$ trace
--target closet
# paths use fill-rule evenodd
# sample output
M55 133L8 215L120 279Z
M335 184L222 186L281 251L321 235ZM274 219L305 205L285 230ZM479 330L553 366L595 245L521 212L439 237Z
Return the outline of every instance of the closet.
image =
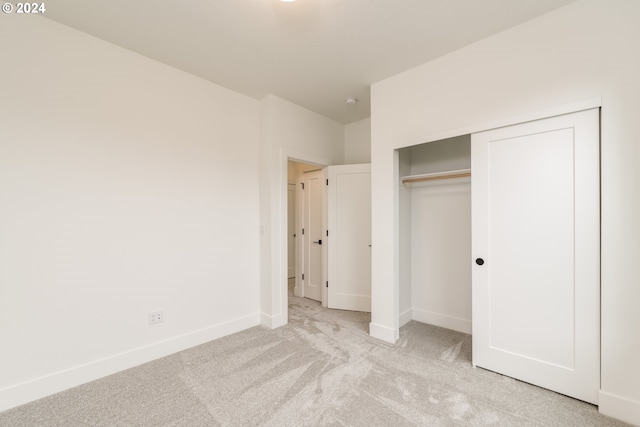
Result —
M599 108L594 108L521 123L399 150L400 324L415 320L472 334L474 366L485 368L592 403L598 403L600 364L600 274Z
M470 134L458 137L414 146L400 150L401 170L401 227L406 228L403 234L406 257L401 255L401 262L410 262L409 272L400 300L403 323L413 320L471 334L471 212L471 139Z

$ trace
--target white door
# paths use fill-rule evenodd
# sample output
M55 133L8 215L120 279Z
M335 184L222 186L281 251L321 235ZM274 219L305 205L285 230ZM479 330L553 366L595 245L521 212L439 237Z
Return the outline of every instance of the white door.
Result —
M304 187L303 189L304 197L302 233L304 252L303 275L303 296L314 300L321 301L322 297L322 254L323 232L322 221L325 184L322 171L304 172Z
M600 269L599 244L599 110L595 109L483 132L472 135L472 251L474 259L472 276L473 364L497 372L595 404L599 387Z
M295 277L295 239L296 235L295 224L296 203L295 192L295 184L288 184L288 199L287 203L288 211L288 228L287 232L288 264L288 278L292 278Z
M369 164L329 166L328 169L328 253L328 299L327 304L329 308L371 312L371 181Z

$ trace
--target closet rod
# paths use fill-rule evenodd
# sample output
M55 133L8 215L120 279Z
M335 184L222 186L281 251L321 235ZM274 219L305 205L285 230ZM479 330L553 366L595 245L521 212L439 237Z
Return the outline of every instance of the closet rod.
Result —
M401 178L402 183L409 183L425 181L445 179L465 177L471 176L471 169L465 169L461 170L452 171L437 173L426 174L407 176Z

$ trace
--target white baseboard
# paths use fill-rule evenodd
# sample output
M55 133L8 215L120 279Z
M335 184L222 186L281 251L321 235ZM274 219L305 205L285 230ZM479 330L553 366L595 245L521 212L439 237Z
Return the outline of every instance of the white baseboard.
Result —
M393 344L397 341L399 337L399 333L398 329L391 328L378 324L371 322L370 325L370 336L387 342Z
M263 312L261 315L261 325L266 327L270 329L274 329L284 325L283 318L282 314L273 315L269 315Z
M418 322L425 323L461 332L471 334L472 332L472 321L465 319L446 315L429 311L413 308L413 313L412 318Z
M635 425L640 426L640 401L635 401L600 390L599 395L598 409L601 414Z
M0 390L0 412L71 388L175 353L252 327L260 325L260 313L255 313L158 342L93 361L4 388Z
M409 321L413 320L413 310L414 309L410 308L400 314L399 325L399 327L401 327L408 323Z

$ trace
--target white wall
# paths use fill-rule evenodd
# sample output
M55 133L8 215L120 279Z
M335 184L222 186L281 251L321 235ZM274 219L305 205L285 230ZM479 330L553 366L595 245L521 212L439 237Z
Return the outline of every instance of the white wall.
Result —
M297 163L292 161L288 161L287 170L287 183L289 184L293 184L295 185L297 181L297 169L296 167Z
M42 18L5 15L0 28L1 50L3 83L0 87L0 378L0 406L1 410L260 323L258 210L259 192L258 160L260 102ZM165 323L147 326L147 313L163 308Z
M582 0L372 86L372 130L373 234L372 334L391 341L397 336L399 312L397 300L399 287L397 181L397 148L481 130L488 123L601 96L602 106L601 162L602 206L602 359L600 411L640 425L640 365L636 362L640 349L640 311L637 306L640 296L640 262L640 195L636 183L640 181L640 120L640 81L640 60L637 43L640 38L640 2L633 0Z
M286 241L287 219L287 164L290 159L318 165L342 164L344 159L344 125L275 96L270 95L261 100L261 118L262 122L260 174L261 222L261 292L262 324L269 327L277 327L287 323L288 310L287 301L287 254Z
M351 164L370 163L371 159L371 118L367 118L345 125L344 128L344 164Z
M471 325L471 185L470 178L451 179L420 182L409 184L411 189L411 260L412 318L418 321L470 334L472 330Z
M406 258L411 259L409 270L400 269L400 326L411 319L471 334L471 178L457 178L402 184L400 188L400 198L402 202L404 192L408 192L409 203L400 207L400 239L400 263L407 262ZM400 159L405 158L409 165L408 175L414 175L468 169L471 165L470 134L400 149ZM410 292L408 308L406 304L406 292ZM408 232L401 229L409 224Z
M418 145L406 149L411 151L411 174L416 175L467 169L471 168L471 135L462 135L457 137L436 141L430 143Z

